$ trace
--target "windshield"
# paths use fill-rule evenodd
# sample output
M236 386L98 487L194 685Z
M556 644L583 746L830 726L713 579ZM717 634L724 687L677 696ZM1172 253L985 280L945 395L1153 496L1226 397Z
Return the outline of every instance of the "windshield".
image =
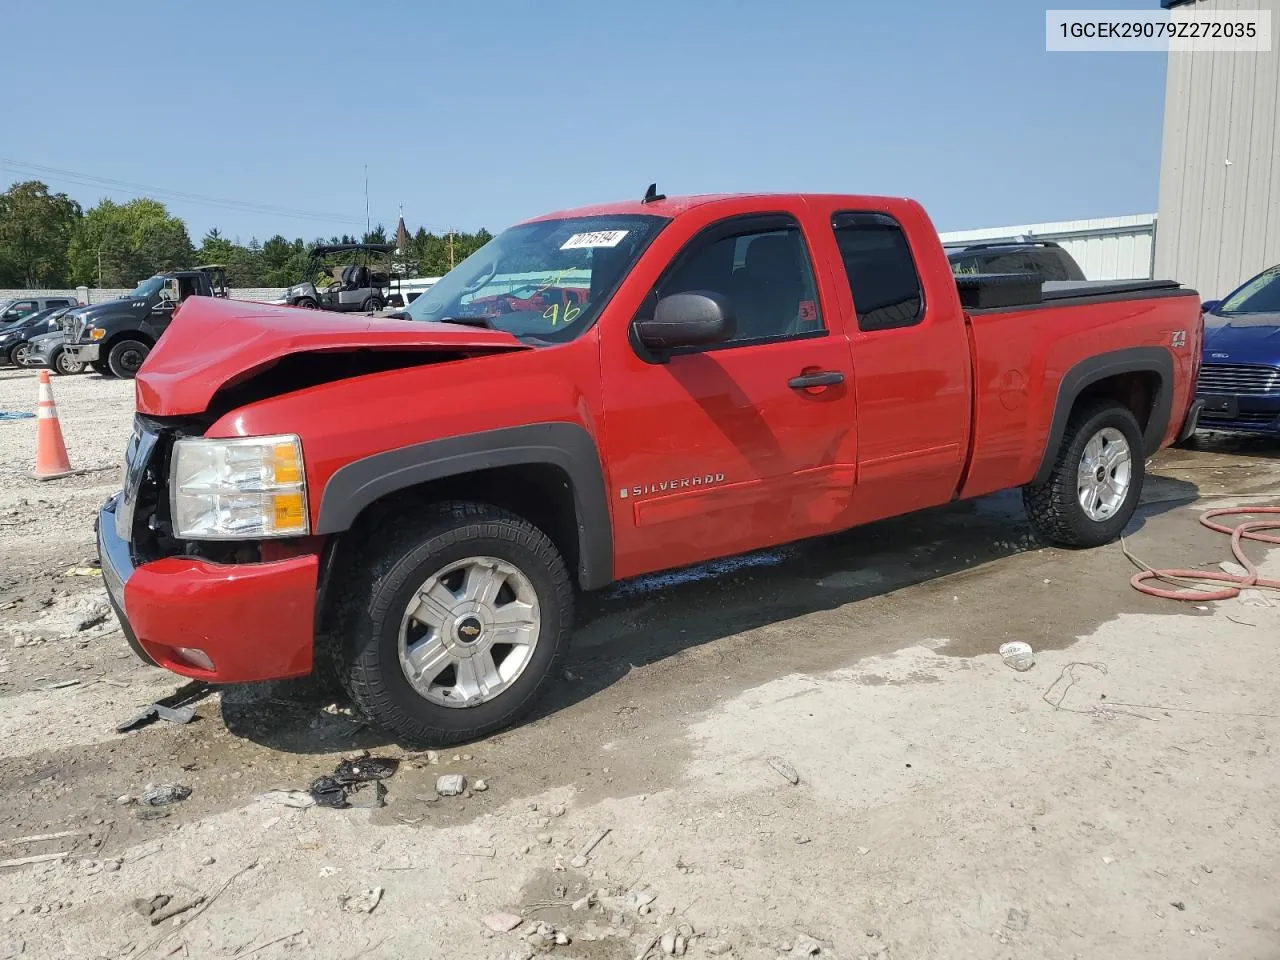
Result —
M1280 313L1280 266L1275 266L1253 278L1226 298L1217 312L1223 314Z
M164 278L158 277L152 277L140 283L128 296L131 298L146 298L154 296L164 283Z
M607 215L540 221L509 228L461 263L409 306L406 311L413 320L467 322L551 342L572 340L588 329L597 313L667 219L644 215Z

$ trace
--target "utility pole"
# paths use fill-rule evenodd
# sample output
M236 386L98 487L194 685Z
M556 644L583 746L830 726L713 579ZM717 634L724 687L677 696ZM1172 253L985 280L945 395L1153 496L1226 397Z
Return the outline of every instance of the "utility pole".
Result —
M453 240L454 232L452 228L450 228L448 234L448 242L447 240L449 263L449 268L451 271L454 267L454 247Z
M97 263L98 267L97 278L98 282L97 284L99 289L103 287L102 280L102 260L101 255L102 249L100 244L97 249Z

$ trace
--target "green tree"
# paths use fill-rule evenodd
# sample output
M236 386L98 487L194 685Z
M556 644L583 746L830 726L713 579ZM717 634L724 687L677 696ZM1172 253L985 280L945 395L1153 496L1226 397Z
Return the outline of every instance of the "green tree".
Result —
M69 252L73 278L78 283L96 283L105 287L129 286L156 273L190 267L195 253L183 220L170 215L162 203L148 198L138 198L122 205L105 199L85 214L71 242Z
M67 248L82 215L80 205L63 193L50 194L47 185L38 180L14 184L0 196L0 286L43 287L65 286L71 280Z

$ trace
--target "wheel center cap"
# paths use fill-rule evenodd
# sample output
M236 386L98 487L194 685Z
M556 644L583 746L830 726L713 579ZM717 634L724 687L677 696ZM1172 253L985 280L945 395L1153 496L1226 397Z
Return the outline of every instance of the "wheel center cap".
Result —
M472 644L478 640L482 632L482 625L479 619L473 616L468 616L457 622L456 633L458 641L463 644Z
M1106 470L1102 467L1098 467L1095 475L1098 482L1104 482L1106 478Z

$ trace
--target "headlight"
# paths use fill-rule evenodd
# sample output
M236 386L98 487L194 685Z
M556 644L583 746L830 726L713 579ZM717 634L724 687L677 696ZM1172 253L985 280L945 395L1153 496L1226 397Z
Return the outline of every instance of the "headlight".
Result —
M242 540L308 535L309 523L301 442L295 434L245 439L183 439L173 444L171 498L174 535L180 539L211 540Z

